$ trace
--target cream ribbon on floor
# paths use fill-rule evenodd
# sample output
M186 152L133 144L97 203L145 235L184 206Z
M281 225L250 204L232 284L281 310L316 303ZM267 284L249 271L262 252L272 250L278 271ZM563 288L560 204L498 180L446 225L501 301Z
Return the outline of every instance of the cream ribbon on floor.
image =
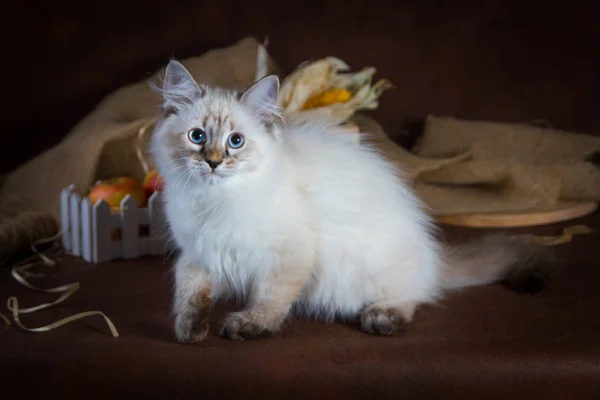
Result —
M7 307L12 314L15 324L21 329L32 332L46 332L82 318L99 315L103 317L109 328L113 337L118 337L119 334L113 322L101 311L89 311L76 314L47 325L35 328L28 328L23 325L20 319L20 314L27 314L46 309L62 303L74 294L80 287L80 283L76 282L70 283L56 287L47 289L37 287L29 283L26 279L30 277L40 278L44 274L37 273L33 273L29 271L32 267L41 263L52 268L56 266L56 261L39 251L37 247L44 244L48 244L53 243L55 246L62 235L60 232L54 236L36 241L31 246L34 256L37 260L14 265L11 270L12 277L18 282L29 289L40 292L51 293L62 293L61 297L50 303L46 303L27 308L19 308L18 299L14 296L10 297L7 302ZM6 325L11 325L11 321L5 316L0 313L0 318L4 321Z

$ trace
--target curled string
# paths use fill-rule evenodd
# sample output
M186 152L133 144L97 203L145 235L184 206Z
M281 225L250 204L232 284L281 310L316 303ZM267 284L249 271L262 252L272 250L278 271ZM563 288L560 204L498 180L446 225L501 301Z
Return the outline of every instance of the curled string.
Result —
M57 262L42 252L38 250L38 246L53 243L55 246L62 235L60 232L50 237L38 240L31 245L31 249L34 253L35 261L28 262L21 264L15 264L11 269L11 276L20 284L33 291L49 293L63 293L54 301L27 308L20 308L18 298L14 296L10 297L7 302L7 308L12 314L13 319L16 326L23 330L31 332L46 332L79 319L92 316L102 316L109 328L113 337L118 337L119 334L113 322L102 311L89 311L76 314L70 316L59 320L50 324L35 328L29 328L23 325L20 319L20 314L27 314L50 308L64 302L74 294L80 287L80 282L74 282L51 288L40 288L33 285L25 279L32 277L38 278L43 276L43 274L30 272L29 269L40 263L49 267L56 267ZM6 325L11 325L11 321L5 316L0 313L0 317Z

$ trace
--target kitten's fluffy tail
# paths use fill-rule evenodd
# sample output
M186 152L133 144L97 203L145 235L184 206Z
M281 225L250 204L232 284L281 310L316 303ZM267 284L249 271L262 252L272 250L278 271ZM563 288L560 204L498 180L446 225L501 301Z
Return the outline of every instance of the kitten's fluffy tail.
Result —
M452 246L444 245L444 269L442 287L447 290L457 289L470 286L482 285L501 281L511 288L521 292L536 293L543 289L556 274L558 265L551 252L548 248L528 242L521 238L513 238L502 235L490 234L470 241L466 243Z

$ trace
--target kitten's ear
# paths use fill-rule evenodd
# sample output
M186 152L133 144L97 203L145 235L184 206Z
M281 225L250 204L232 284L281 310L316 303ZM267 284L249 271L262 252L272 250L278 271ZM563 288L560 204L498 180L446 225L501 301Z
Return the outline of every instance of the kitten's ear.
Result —
M163 109L166 115L173 113L177 114L181 109L193 103L194 101L203 96L204 91L196 82L188 70L179 62L175 60L171 60L165 70L165 74L163 86L161 90L163 101Z
M252 110L262 117L272 121L275 116L279 116L280 114L278 106L279 90L279 78L275 75L269 75L259 80L243 94L240 101Z

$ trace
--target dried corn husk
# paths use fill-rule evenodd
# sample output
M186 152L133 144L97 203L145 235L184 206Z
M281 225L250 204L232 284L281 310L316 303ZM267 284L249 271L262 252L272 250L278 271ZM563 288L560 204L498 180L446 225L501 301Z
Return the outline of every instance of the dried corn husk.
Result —
M334 89L329 89L324 92L320 94L314 95L307 100L303 105L302 110L312 109L326 106L337 103L344 103L348 101L353 97L353 93L346 89L340 88L332 88Z
M338 71L345 71L349 70L349 66L340 59L333 57L327 57L327 58L304 63L283 80L280 90L280 104L285 114L301 110L306 101L313 96L324 92L332 87L332 82Z
M378 100L382 93L393 86L388 80L382 79L372 85L373 77L376 71L375 67L367 67L355 73L349 72L350 68L344 61L334 57L328 57L314 61L308 61L302 64L282 82L280 96L280 105L284 115L290 119L308 119L321 116L331 118L338 123L343 123L353 116L356 111L365 109L372 110L378 107Z

